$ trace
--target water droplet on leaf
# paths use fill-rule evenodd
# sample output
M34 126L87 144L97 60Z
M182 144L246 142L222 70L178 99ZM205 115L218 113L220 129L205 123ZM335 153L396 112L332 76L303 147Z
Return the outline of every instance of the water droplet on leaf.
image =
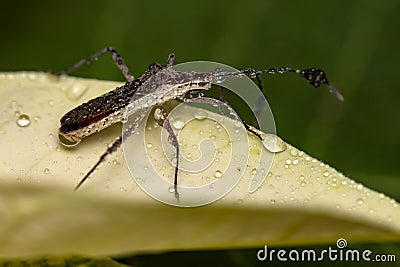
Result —
M25 114L20 114L18 118L17 123L20 127L25 127L29 125L30 125L30 118L29 116Z
M287 147L287 146L283 141L282 139L275 135L271 134L263 134L262 137L263 141L262 142L264 147L269 151L274 153L278 153L284 151Z

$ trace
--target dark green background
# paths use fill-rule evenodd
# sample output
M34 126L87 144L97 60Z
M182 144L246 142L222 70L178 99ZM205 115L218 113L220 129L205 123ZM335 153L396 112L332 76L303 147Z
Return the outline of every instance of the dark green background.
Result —
M326 71L331 82L342 91L346 102L340 103L324 88L316 90L294 75L262 77L268 99L275 116L278 134L288 142L333 166L355 180L400 200L399 142L400 88L398 68L400 61L400 23L398 17L400 13L400 1L381 1L202 1L193 2L185 1L99 1L2 1L0 9L1 39L0 44L0 70L60 70L108 45L116 47L136 76L142 73L153 60L163 63L170 52L176 53L176 63L197 60L206 60L224 63L237 68L255 67L260 68L286 66L303 68L313 66L321 67ZM73 73L79 76L118 80L124 79L107 55L98 62ZM181 258L192 254L174 254L173 263ZM400 247L387 244L393 254ZM231 257L231 264L241 264Z

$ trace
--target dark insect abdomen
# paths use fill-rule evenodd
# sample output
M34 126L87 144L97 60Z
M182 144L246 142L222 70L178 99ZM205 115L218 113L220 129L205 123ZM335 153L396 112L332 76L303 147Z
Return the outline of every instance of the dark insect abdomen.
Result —
M120 110L128 105L136 90L138 86L133 87L130 83L126 83L125 85L117 88L116 89L91 100L75 108L64 115L60 120L61 125L60 132L65 133L76 130L89 125L107 116L116 111Z

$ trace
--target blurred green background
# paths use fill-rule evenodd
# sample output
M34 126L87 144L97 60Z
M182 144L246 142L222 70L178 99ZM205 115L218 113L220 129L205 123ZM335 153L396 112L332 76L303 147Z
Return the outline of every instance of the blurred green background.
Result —
M294 75L263 76L263 81L268 100L275 116L278 134L285 140L315 157L328 163L357 181L400 200L399 140L400 114L400 88L398 74L400 59L400 23L398 19L400 12L400 1L313 1L309 0L297 1L146 1L45 1L2 1L0 11L0 21L2 28L0 47L0 71L25 70L60 70L106 46L115 46L136 76L142 73L153 60L164 63L168 54L173 51L176 55L176 63L198 60L206 60L224 63L237 68L264 68L285 66L304 68L314 66L324 69L332 83L341 90L345 98L343 103L338 102L325 88L315 89ZM106 56L96 63L76 71L73 75L123 81L123 77L113 63L110 56ZM254 262L244 260L240 250L223 255L231 260L230 265L254 265L255 256L248 257ZM204 258L208 254L168 253L175 265L183 256L189 259ZM399 244L387 244L379 249L393 253L400 248Z

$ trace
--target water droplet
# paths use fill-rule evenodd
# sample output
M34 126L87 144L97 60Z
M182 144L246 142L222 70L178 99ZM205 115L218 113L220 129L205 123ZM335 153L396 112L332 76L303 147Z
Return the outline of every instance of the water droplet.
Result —
M292 162L292 161L288 159L287 161L286 159L286 164L290 165Z
M275 135L271 134L263 134L262 137L263 141L262 142L264 147L269 151L274 153L278 153L283 151L285 150L287 146L283 141L282 139Z
M174 187L172 185L170 188L169 186L169 190L168 188L169 193L174 193L175 191Z
M214 139L215 141L216 137L215 135L211 135L210 137L213 141Z
M235 124L236 129L237 128L241 128L243 124L242 123L241 121L236 121Z
M123 116L121 120L122 123L127 123L129 119L129 117L127 116Z
M252 175L256 175L257 173L257 169L255 168L254 167L251 171Z
M379 196L380 199L384 199L385 195L382 193L380 193Z
M362 184L358 184L356 188L358 189L356 190L362 190L363 189L363 185Z
M77 141L73 141L66 139L63 135L59 134L59 140L62 144L63 145L66 147L73 147L79 144L81 140Z
M54 100L49 100L48 102L50 106L53 106L54 104Z
M153 144L151 143L147 143L146 146L148 148L152 148L153 146Z
M181 129L183 128L185 124L184 121L180 120L182 119L177 118L173 120L172 125L173 127L177 129Z
M211 188L209 189L213 189L215 185L214 183L211 183L209 187Z
M68 98L73 101L77 100L82 97L85 92L87 91L88 87L82 84L76 83L71 87L69 89L66 93Z
M300 184L301 187L304 187L308 184L304 181L301 181Z
M82 156L78 156L77 159L78 161L82 161Z
M370 214L374 213L374 209L370 208L372 209L369 209L369 213L372 213Z
M335 207L337 209L341 208L340 204L336 204Z
M300 160L297 159L293 160L292 164L293 162L293 165L296 165L300 162L298 161Z
M329 172L327 171L326 170L323 174L323 176L328 177L329 176Z
M363 205L364 201L362 198L358 198L360 199L357 199L357 204L361 205L362 203Z
M30 125L30 118L29 116L25 114L22 114L18 116L17 124L21 127L25 127L29 125Z
M44 174L49 174L50 173L50 169L48 168L46 168L43 170Z
M163 117L161 109L157 108L154 113L154 118L158 123L162 125L164 121L164 117Z
M274 195L275 197L279 197L279 192L275 192Z
M195 112L194 117L198 120L204 120L207 116L206 112L204 111L200 111L202 110Z
M214 175L216 178L220 178L224 175L223 174L220 170L216 170L218 171L215 171Z

